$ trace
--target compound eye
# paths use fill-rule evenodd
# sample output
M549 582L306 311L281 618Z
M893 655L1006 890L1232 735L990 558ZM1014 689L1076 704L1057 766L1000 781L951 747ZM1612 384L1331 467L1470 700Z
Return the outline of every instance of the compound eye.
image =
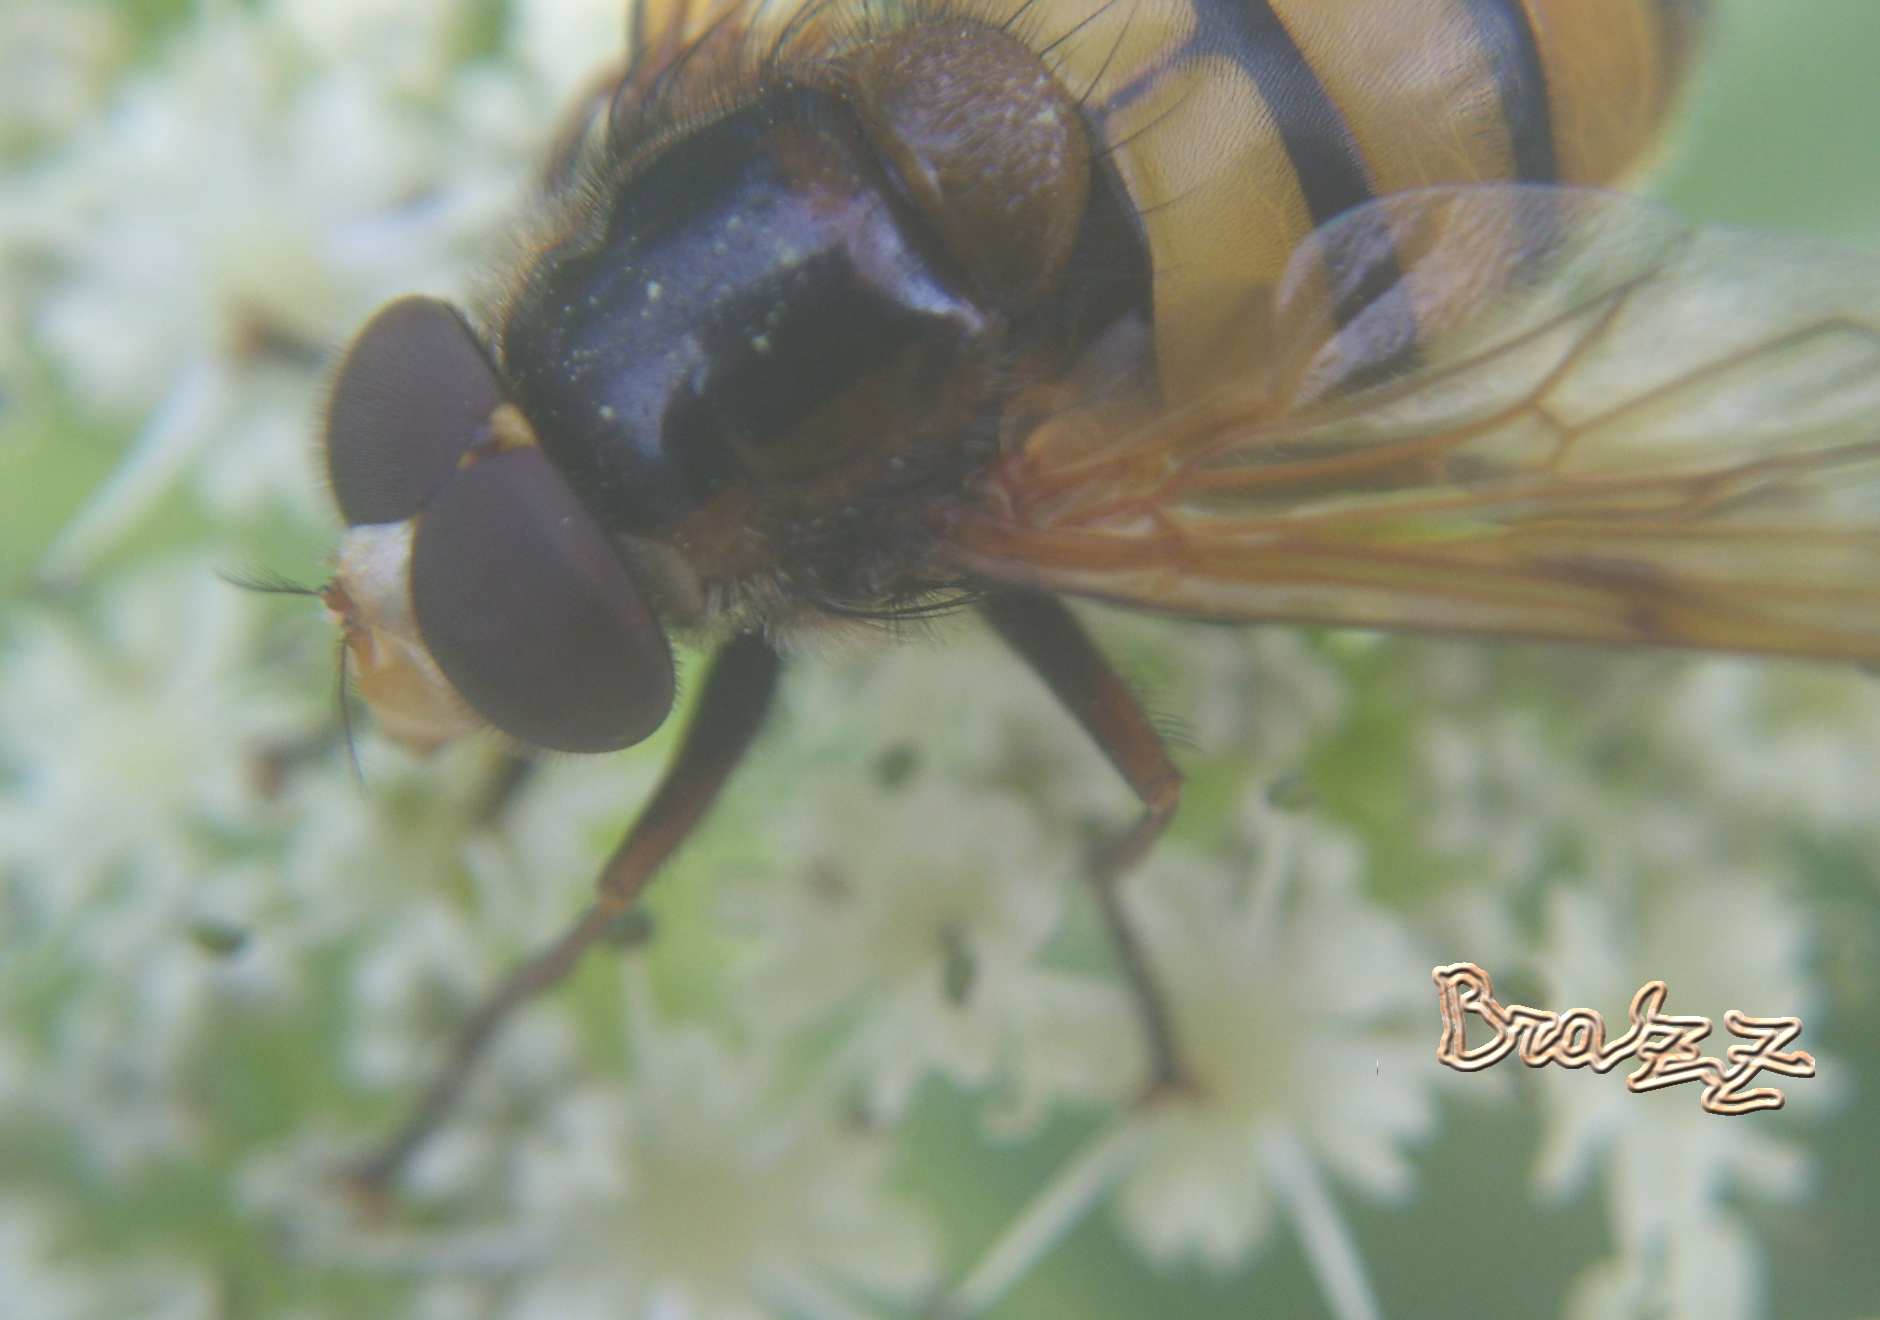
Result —
M467 449L489 434L492 414L506 400L500 381L468 324L454 308L436 299L408 295L383 307L355 337L333 382L324 434L329 475L341 512L350 526L400 522L415 515L452 474Z
M493 453L460 469L431 497L417 525L410 569L411 597L420 634L439 668L476 712L500 730L536 747L569 752L602 752L639 742L662 723L673 702L674 678L670 652L657 618L600 530L538 448L526 446Z

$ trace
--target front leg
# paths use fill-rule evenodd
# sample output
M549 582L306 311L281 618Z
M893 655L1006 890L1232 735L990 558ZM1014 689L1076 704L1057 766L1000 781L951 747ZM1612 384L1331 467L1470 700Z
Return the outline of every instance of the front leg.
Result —
M516 967L483 1001L460 1028L448 1056L409 1118L388 1141L350 1172L353 1184L370 1197L378 1197L455 1105L477 1061L513 1009L563 980L586 951L633 905L661 867L695 829L756 736L770 708L781 663L775 651L759 636L736 637L719 649L678 749L657 789L601 871L595 901L560 937Z
M1119 881L1144 857L1172 820L1180 801L1182 778L1136 697L1104 657L1074 615L1055 596L1005 591L984 599L979 608L1000 636L1028 663L1091 736L1144 805L1144 812L1129 830L1100 849L1092 860L1089 878L1128 985L1136 1001L1150 1055L1152 1089L1179 1087L1185 1081L1168 1005L1136 933L1121 908Z

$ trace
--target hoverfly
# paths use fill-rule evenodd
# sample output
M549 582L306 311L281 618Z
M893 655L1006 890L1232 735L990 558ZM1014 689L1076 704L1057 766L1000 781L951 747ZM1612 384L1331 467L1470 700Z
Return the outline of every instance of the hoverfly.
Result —
M1091 868L1162 1082L1180 1081L1170 1028L1112 895L1175 814L1182 779L1145 714L1058 595L1218 621L1280 620L1880 661L1880 261L1809 244L1683 229L1646 204L1598 189L1637 167L1674 102L1701 33L1699 0L642 0L631 8L631 58L581 103L549 160L541 213L505 286L473 317L429 298L389 304L354 339L333 381L324 447L346 530L326 600L343 625L348 674L389 734L420 749L487 725L524 747L595 753L639 742L667 718L675 689L669 634L717 646L700 702L663 781L602 872L595 905L484 1003L416 1117L363 1171L382 1184L436 1121L504 1013L566 972L691 832L759 730L792 639L821 628L974 608L1048 684L1142 801L1142 815Z

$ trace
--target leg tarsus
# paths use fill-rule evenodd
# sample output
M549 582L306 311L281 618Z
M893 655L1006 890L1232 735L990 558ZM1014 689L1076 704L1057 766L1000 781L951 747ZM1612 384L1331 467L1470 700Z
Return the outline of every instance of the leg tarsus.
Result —
M553 943L521 963L481 1001L472 1016L459 1026L448 1056L427 1087L419 1103L392 1137L349 1171L349 1181L369 1198L380 1199L414 1152L445 1119L461 1095L473 1069L499 1027L516 1007L563 979L618 914L611 902L597 901Z
M1149 1097L1187 1088L1188 1083L1167 998L1155 977L1146 949L1123 908L1122 881L1147 854L1173 818L1179 802L1180 780L1173 780L1164 804L1151 805L1130 829L1101 849L1091 867L1092 887L1124 977L1136 1003L1149 1056L1150 1077L1147 1089Z
M562 980L590 947L605 936L619 916L632 907L660 867L696 827L760 729L774 693L780 660L768 644L754 635L731 639L719 650L681 742L658 787L600 873L596 900L559 938L521 963L486 997L459 1030L448 1055L412 1113L388 1141L348 1172L348 1183L369 1203L379 1203L412 1155L447 1116L460 1097L477 1062L513 1009Z
M1044 681L1097 744L1145 806L1135 825L1100 849L1091 863L1090 876L1100 911L1140 1017L1151 1068L1150 1095L1187 1084L1171 1013L1138 935L1123 909L1120 884L1166 830L1180 803L1182 777L1143 708L1066 606L1053 597L1015 592L990 596L979 607L993 627Z

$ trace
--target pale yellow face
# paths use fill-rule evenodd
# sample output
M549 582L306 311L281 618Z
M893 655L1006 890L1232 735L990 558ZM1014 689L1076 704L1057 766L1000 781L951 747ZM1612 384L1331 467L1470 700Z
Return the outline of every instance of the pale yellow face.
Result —
M341 538L335 574L324 593L330 612L343 631L348 679L372 710L379 729L414 752L429 752L453 738L486 727L441 672L419 633L408 589L413 524L409 522L351 527Z

